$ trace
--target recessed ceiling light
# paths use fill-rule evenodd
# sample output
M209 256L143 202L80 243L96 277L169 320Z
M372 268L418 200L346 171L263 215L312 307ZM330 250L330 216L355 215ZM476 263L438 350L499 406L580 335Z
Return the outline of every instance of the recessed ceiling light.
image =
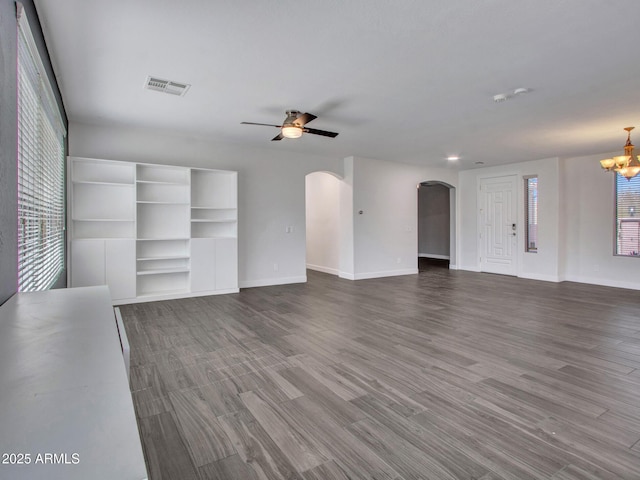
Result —
M460 160L459 159L460 157L455 155L451 155L447 157L447 160L452 161Z

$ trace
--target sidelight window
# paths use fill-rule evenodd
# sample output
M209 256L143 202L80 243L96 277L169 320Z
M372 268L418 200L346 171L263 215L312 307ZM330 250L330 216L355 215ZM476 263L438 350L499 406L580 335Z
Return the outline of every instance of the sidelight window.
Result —
M537 252L538 246L538 180L537 176L528 176L524 178L525 184L525 251L534 253Z

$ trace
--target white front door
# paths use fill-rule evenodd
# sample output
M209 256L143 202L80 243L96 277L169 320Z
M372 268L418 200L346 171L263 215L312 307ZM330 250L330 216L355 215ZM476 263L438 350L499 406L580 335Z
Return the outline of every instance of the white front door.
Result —
M481 271L485 272L512 275L517 275L516 252L517 239L516 212L516 193L517 189L516 176L497 177L480 179L479 203L480 209L479 227L480 263Z

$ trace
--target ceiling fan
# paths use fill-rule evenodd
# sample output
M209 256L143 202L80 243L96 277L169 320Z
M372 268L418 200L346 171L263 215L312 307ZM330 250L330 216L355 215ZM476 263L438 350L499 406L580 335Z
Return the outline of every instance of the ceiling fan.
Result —
M304 126L318 117L309 113L302 113L296 110L287 110L286 113L287 116L282 125L278 125L248 122L241 122L241 124L267 126L280 128L281 132L277 136L272 139L272 141L279 141L285 138L297 138L301 137L303 133L307 133L335 138L338 134L338 133L315 129L307 128Z

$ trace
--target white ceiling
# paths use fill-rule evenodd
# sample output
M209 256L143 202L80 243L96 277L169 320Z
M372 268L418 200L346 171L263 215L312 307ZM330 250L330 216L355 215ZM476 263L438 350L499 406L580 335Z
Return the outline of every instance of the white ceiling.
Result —
M321 0L316 2L295 0L35 0L70 121L82 123L150 127L223 141L342 157L351 155L440 166L448 154L460 154L459 168L473 168L477 162L493 165L557 156L574 156L621 150L625 140L624 126L640 124L640 0ZM282 124L285 110L294 108L319 115L310 127L341 132L336 139L307 135L297 140L270 141L278 130L239 124L243 121ZM184 98L142 89L148 75L193 85ZM511 92L517 87L531 88L531 93L498 104L493 101L494 94Z

